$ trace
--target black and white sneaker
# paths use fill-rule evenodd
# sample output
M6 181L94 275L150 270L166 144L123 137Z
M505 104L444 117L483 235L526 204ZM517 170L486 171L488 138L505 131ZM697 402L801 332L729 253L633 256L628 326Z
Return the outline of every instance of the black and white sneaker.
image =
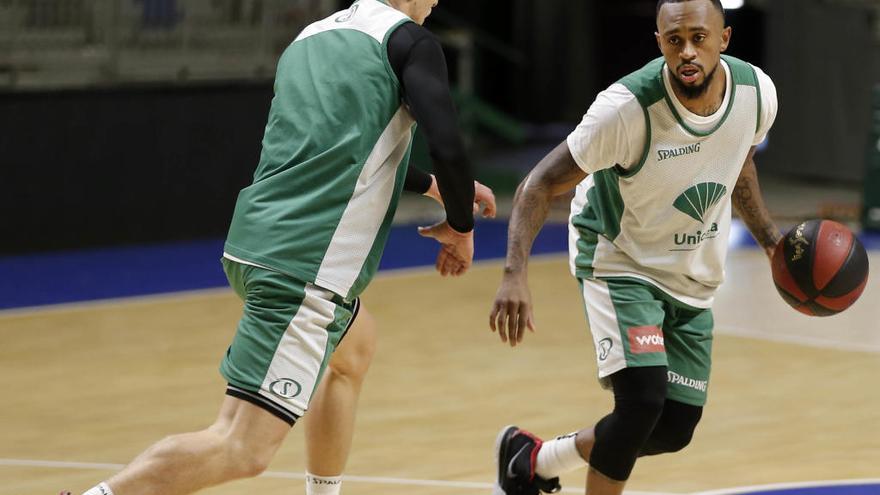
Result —
M561 490L558 477L547 480L535 474L535 466L538 452L543 441L531 433L512 425L503 428L496 439L495 448L495 457L498 471L497 480L493 488L493 495L537 495L541 492L555 493Z

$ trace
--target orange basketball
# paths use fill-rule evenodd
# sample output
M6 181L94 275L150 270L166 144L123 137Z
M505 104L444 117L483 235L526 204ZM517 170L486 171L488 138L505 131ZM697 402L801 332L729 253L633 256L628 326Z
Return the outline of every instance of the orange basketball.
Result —
M809 220L793 228L778 244L771 263L772 275L777 289L786 302L800 312L813 316L830 316L847 309L859 298L866 285L869 269L868 255L859 240L845 225L829 220Z

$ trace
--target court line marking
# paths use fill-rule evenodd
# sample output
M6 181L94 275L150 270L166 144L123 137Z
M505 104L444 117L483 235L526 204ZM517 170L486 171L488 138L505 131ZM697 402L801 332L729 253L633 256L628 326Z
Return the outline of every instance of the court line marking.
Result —
M781 490L803 488L813 488L843 486L880 484L880 479L857 479L855 480L834 480L784 483L750 486L707 491L695 493L691 495L732 495L753 493L756 491L777 490Z
M689 495L731 495L744 494L762 490L783 490L787 489L880 484L880 479L856 479L854 480L834 480L784 483L750 486L695 492ZM488 490L492 488L492 483L437 480L414 479L345 475L345 481L362 483L436 487ZM16 459L6 459L0 458L0 466L96 470L119 470L123 468L124 464L96 463L61 461ZM305 475L301 473L276 471L267 471L260 476L266 478L305 480ZM669 492L657 492L631 491L627 490L624 495L676 495ZM583 487L571 487L562 489L562 493L583 493Z
M399 478L349 475L345 474L343 481L376 484L433 487L485 490L492 490L493 483ZM94 470L110 470L117 471L123 468L124 464L96 463L42 460L14 459L6 459L0 458L0 466ZM273 471L266 471L259 477L268 478L305 480L304 473ZM667 492L625 491L625 495L677 495ZM562 489L562 493L584 493L583 487L571 487Z

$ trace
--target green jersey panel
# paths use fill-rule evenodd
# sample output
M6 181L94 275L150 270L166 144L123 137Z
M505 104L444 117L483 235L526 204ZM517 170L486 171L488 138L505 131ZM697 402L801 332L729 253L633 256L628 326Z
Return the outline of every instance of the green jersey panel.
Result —
M399 84L387 60L387 37L410 18L378 0L358 0L348 9L308 26L280 57L275 82L275 90L253 183L239 193L224 252L245 262L256 264L326 288L349 299L356 297L375 274L403 184L415 125L413 119L401 102Z

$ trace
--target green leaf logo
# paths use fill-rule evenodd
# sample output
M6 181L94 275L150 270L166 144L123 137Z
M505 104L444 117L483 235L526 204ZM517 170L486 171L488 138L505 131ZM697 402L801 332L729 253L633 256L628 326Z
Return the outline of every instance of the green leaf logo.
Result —
M719 202L726 193L726 186L717 183L709 182L704 182L696 185L690 188L680 195L675 201L673 205L675 208L700 222L704 222L703 216L707 210Z

